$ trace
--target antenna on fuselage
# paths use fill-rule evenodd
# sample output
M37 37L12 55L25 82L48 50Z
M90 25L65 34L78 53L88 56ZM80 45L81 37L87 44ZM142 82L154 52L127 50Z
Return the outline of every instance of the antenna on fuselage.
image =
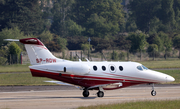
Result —
M91 62L86 58L84 58L88 61L86 62Z
M81 63L82 61L78 55L76 53L76 55L78 58Z

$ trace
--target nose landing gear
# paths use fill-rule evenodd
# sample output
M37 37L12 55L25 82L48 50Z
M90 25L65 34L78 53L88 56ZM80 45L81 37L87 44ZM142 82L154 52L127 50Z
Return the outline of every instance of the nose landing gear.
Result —
M156 91L154 89L154 82L152 85L152 89L151 94L152 96L156 96Z

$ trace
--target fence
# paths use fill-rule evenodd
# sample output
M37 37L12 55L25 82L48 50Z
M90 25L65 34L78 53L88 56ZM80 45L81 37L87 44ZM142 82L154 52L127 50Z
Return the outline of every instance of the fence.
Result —
M91 61L142 61L157 60L178 59L179 57L179 52L178 50L174 50L170 52L137 52L131 53L127 51L123 50L104 50L100 53L101 52L91 52L79 50L70 50L72 51L67 50L63 52L52 52L56 57L60 58L74 61L78 61L80 58L82 61L86 61L86 58ZM29 64L30 62L28 56L26 52L22 52L21 55L22 56L10 55L8 58L8 64L18 64L16 63Z
M6 65L8 62L9 65L14 64L22 64L22 54L18 55L13 54L9 54L7 58L7 60Z

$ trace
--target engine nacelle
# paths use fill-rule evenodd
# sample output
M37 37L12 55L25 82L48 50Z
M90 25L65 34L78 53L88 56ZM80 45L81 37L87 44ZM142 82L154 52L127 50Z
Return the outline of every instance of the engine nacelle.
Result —
M90 71L90 67L89 66L85 64L79 63L80 64L76 64L72 66L73 70L74 71L71 73L76 74L84 75L89 73Z
M30 68L49 71L53 71L63 73L71 74L80 75L84 75L89 73L90 72L90 68L87 64L72 62L63 63L63 62L61 63L47 64L32 66L30 66Z
M70 63L68 64L64 65L66 64L62 65L61 66L62 70L61 71L65 73L67 72L68 73L78 75L84 75L89 73L90 71L90 67L88 65L81 63Z

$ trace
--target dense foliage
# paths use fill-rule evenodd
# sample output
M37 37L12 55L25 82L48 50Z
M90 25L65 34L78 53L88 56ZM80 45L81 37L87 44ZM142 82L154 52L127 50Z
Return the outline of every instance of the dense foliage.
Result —
M4 46L8 46L8 42L3 42L3 39L10 38L15 38L36 37L43 41L42 42L46 44L48 48L52 51L62 51L65 49L69 49L73 50L78 49L86 49L90 47L96 52L97 51L101 52L105 49L119 49L134 52L146 51L151 52L170 52L173 48L180 49L179 37L180 23L180 0L112 0L0 0L0 47ZM88 40L89 36L91 39L91 46L88 45ZM128 1L127 5L121 5L126 3Z

